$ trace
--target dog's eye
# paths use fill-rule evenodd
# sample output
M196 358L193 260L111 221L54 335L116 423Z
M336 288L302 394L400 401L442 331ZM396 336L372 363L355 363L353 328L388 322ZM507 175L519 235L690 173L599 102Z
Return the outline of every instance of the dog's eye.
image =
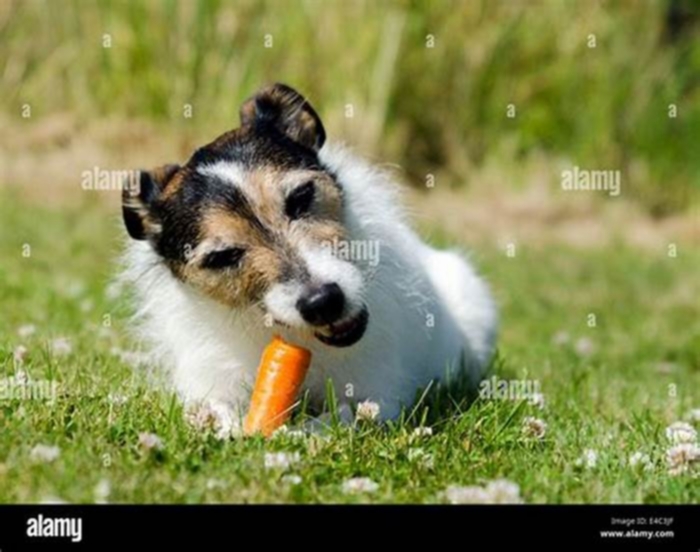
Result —
M238 266L245 252L245 250L241 248L231 248L222 250L210 252L205 256L200 265L202 268L216 270L216 269L231 268Z
M300 218L307 214L311 207L315 194L315 187L313 182L309 181L295 188L287 197L285 207L285 213L292 220Z

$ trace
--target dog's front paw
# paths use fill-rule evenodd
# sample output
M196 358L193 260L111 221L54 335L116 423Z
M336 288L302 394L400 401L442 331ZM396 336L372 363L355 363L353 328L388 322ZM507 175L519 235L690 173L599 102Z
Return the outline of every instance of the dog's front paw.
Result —
M243 422L242 418L234 408L223 402L215 400L201 400L203 401L189 402L185 405L185 418L188 423L195 428L202 431L212 431L218 439L222 439L236 438L243 435Z

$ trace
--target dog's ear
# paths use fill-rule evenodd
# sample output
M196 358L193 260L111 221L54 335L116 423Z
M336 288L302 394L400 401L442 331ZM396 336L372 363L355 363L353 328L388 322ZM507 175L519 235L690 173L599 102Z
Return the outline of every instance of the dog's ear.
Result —
M300 144L317 151L323 146L326 138L325 130L317 113L304 97L295 90L283 84L277 83L262 89L254 96L246 101L242 106L240 112L241 123L243 127L274 128Z
M122 212L124 223L129 234L133 239L143 240L156 235L160 230L160 223L153 211L153 204L167 184L181 167L175 164L168 164L150 171L139 171L133 181L126 182L122 191Z

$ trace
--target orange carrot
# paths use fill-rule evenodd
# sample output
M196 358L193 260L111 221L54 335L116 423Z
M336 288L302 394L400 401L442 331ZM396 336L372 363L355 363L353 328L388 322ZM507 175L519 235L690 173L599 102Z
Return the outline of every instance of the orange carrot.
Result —
M268 436L287 421L310 364L311 354L308 350L284 341L281 337L276 335L270 343L266 346L261 359L249 409L244 424L244 431L247 435L258 433Z

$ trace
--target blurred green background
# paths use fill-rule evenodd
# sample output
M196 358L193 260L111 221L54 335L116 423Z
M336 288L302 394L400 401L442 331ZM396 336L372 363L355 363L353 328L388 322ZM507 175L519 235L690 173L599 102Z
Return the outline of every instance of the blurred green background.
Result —
M622 170L624 194L656 217L678 212L697 204L700 193L700 39L700 9L691 1L566 2L557 0L531 2L455 1L235 1L23 1L1 0L0 5L0 84L4 125L23 124L23 108L31 105L33 119L69 112L76 132L94 120L146 120L164 134L182 136L183 150L236 125L238 105L264 83L281 80L301 90L319 110L332 137L345 139L376 160L401 163L414 186L424 185L427 174L437 174L452 186L469 186L474 168L494 160L504 166L515 166L534 154L598 170ZM524 186L516 177L503 186Z

